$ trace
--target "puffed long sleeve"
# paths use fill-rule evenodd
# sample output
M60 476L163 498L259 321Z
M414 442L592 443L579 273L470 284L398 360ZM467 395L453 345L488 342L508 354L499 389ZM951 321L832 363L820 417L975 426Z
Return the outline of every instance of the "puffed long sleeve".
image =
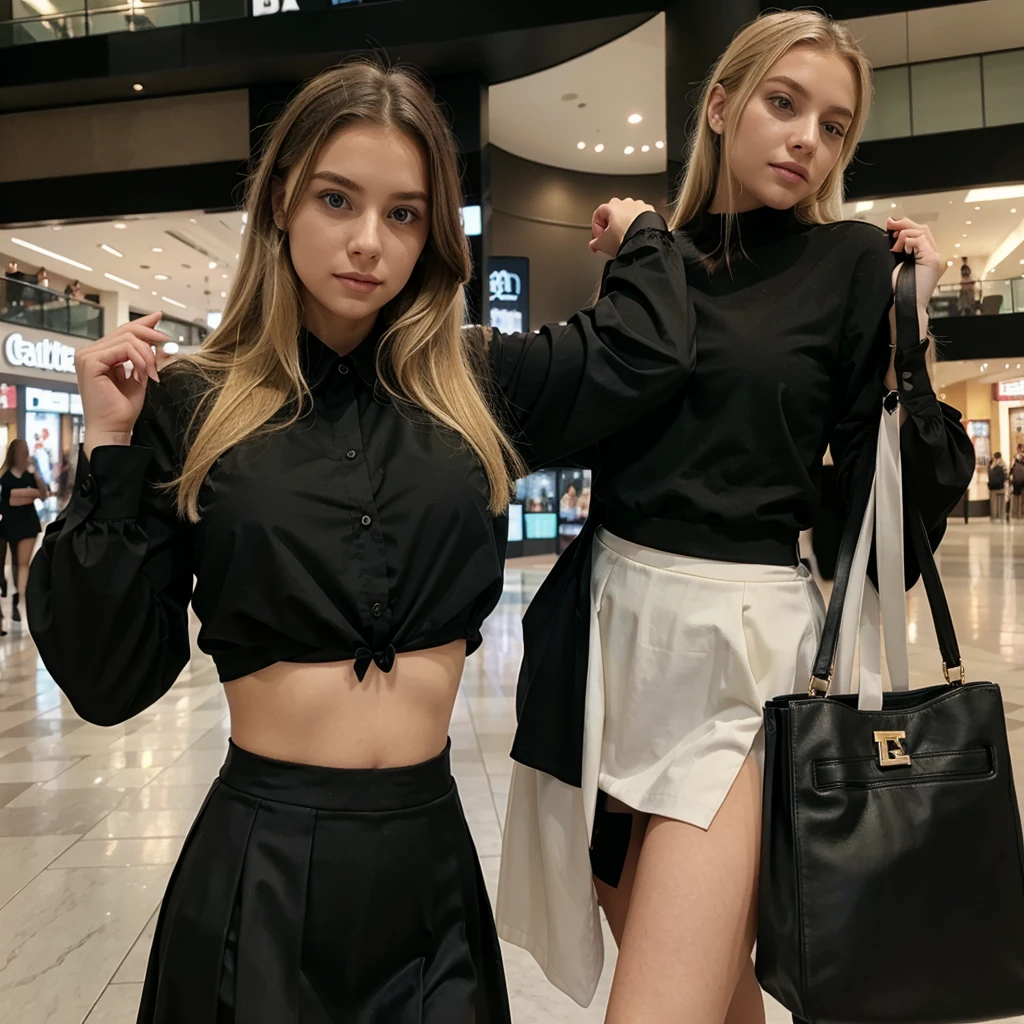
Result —
M174 512L174 495L161 486L178 476L183 409L165 386L149 384L144 408L134 430L131 445L95 447L90 460L80 452L73 495L64 513L47 529L41 548L31 566L27 596L29 628L47 668L78 713L86 720L99 725L113 725L129 719L165 694L189 659L188 608L194 584L187 525Z
M528 466L538 467L569 456L612 435L676 393L692 373L695 360L694 318L687 292L684 265L675 240L659 214L647 212L634 219L615 259L607 265L600 300L575 314L563 325L547 325L534 333L504 334L492 329L488 350L491 373L505 399L515 439Z

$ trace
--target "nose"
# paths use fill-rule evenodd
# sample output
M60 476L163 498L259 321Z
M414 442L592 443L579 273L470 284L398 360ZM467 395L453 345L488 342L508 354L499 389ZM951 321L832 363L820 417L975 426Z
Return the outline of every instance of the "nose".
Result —
M374 210L368 210L354 222L352 233L349 240L348 250L350 257L358 257L370 262L376 262L381 256L381 229L380 218Z
M807 156L813 155L816 151L818 143L818 122L816 117L806 116L794 121L789 145L791 150Z

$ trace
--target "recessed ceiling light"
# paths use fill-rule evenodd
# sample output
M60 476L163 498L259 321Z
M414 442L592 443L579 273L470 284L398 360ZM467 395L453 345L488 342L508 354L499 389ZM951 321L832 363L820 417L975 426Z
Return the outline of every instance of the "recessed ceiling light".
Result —
M894 209L897 207L897 204L894 202L891 203L891 208Z
M157 294L157 291L153 290L155 291L151 291L151 295L154 296L158 295Z
M965 233L961 235L963 238L967 238L969 236Z
M966 223L968 226L972 225L972 221L971 220L967 220Z
M151 247L151 251L155 253L161 253L163 252L163 248L158 246Z
M222 274L222 279L227 280L229 276L227 273L223 273L225 274Z
M633 146L627 146L624 150L624 154L629 155L633 154L635 150Z
M237 252L235 255L235 259L237 260L239 259L239 255Z
M962 247L961 246L961 243L955 243L955 247L958 248Z
M641 114L637 113L633 113L628 118L628 123L633 124L637 124L641 123L643 119Z
M120 258L123 257L124 254L118 250L104 243L99 245L100 248L110 254Z
M648 145L643 145L641 148L641 152L646 153L650 151L650 146Z
M134 283L114 275L108 273L104 273L104 276L108 279L136 290L139 290L140 286Z
M221 293L221 297L224 298L228 297L227 296L227 292L226 291L222 291Z
M188 308L185 304L177 301L166 296L161 296L162 301L180 308Z
M953 265L953 261L951 260L947 260L947 267L952 267ZM1024 263L1024 259L1020 262Z
M869 201L860 201L856 203L855 212L858 213L869 212L873 209L874 201L867 200Z
M192 224L196 224L197 222L198 221L194 218L189 218L189 222Z
M587 144L583 141L579 141L577 144L577 149L580 150L585 150Z
M126 222L113 222L113 228L121 230L126 228Z
M980 211L981 209L981 207L979 206L975 206L975 211ZM1012 209L1011 212L1013 212Z
M211 260L208 264L208 269L212 270L217 268L218 264L216 261Z
M663 141L659 140L660 141L656 141L655 145L657 149L663 149L665 144Z
M1011 214L1015 214L1017 213L1017 209L1015 208L1011 208L1010 210Z
M16 237L11 236L11 242L15 244L83 270L91 272L93 268L74 260Z
M53 225L52 228L53 231L59 231L62 229L62 225Z
M179 350L179 346L177 342L169 341L163 344L163 352L169 355L176 354Z
M169 276L164 274L154 274L154 279L164 281L169 279Z

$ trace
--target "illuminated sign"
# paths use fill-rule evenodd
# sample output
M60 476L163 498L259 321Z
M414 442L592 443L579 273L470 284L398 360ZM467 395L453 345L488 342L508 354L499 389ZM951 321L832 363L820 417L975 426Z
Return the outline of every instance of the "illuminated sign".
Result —
M70 374L75 374L74 358L75 349L62 343L45 338L37 342L27 340L21 333L15 332L8 335L4 343L4 352L6 360L10 366L53 371Z
M995 385L996 399L1000 401L1015 401L1024 399L1024 379L999 382Z
M489 261L489 324L504 333L521 333L529 330L529 259L522 257L491 257Z

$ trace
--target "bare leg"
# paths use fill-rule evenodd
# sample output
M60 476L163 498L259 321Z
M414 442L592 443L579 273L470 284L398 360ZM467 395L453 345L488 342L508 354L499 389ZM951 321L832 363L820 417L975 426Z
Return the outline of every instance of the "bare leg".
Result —
M17 591L20 596L20 603L23 621L25 618L25 591L27 586L30 563L35 546L36 538L32 537L18 540L15 553L17 566Z
M621 947L639 857L650 816L633 810L618 802L609 798L609 809L617 813L630 813L633 818L630 842L618 887L611 886L595 877L594 882L600 904L605 914L617 945Z
M747 759L710 828L706 832L691 825L652 815L638 858L605 1024L724 1024L763 1024L764 1014L750 960L756 929L756 903L761 803L760 773L755 763Z

